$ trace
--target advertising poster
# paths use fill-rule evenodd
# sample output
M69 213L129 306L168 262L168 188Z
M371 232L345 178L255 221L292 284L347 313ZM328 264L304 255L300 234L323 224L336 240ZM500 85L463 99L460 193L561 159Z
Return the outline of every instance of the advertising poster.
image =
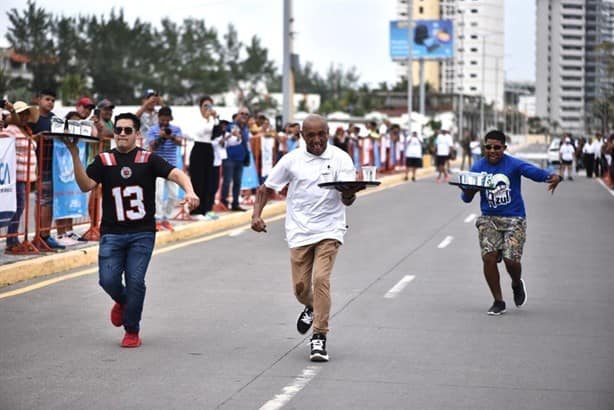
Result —
M413 27L411 31L412 59L438 60L452 58L454 54L453 39L453 25L452 20L413 20ZM408 26L406 20L390 21L390 55L393 60L406 60L408 57L408 44L409 40L408 35Z

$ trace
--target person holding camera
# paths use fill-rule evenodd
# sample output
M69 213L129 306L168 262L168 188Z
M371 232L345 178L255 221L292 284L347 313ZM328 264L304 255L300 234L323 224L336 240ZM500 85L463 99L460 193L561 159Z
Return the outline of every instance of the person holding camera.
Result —
M158 112L158 125L155 125L148 130L145 145L150 151L155 153L164 159L175 168L177 165L177 158L178 148L182 143L183 138L181 129L177 126L170 124L173 119L171 107L163 106ZM156 178L156 211L155 215L157 231L161 228L171 231L174 229L169 221L178 197L178 185L170 180L163 178Z
M157 90L147 89L142 96L142 103L138 110L135 113L140 121L140 133L144 136L148 135L149 129L156 125L158 118L158 113L155 108L163 104L162 98Z

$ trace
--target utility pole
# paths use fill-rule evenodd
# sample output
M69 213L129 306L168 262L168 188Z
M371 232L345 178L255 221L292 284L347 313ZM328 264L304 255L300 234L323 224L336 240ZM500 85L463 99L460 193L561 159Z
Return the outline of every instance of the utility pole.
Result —
M293 21L292 12L292 0L284 0L283 23L283 71L282 75L283 111L282 113L283 117L282 123L284 124L292 120L292 94L292 71L293 69L291 65L292 41L292 37L293 33L291 29L291 25Z
M459 142L463 137L463 120L464 112L463 114L464 95L463 97L464 86L463 81L464 83L464 15L463 10L457 8L457 12L460 14L460 18L461 22L460 25L462 29L461 40L461 49L459 65L460 78L459 97L459 119L458 123L459 127L459 136L458 134Z
M486 94L485 91L485 67L486 63L485 46L486 42L485 41L485 36L486 35L482 34L482 75L481 84L482 92L481 90L480 109L480 139L483 139L485 132L484 109L484 102Z
M499 88L498 83L499 78L498 74L499 64L499 57L495 57L495 93L494 110L495 128L499 130L498 121L499 121L498 114L498 92Z
M419 61L419 89L420 93L419 98L419 111L422 116L426 115L425 114L425 96L424 65L425 63L423 58L422 57Z
M413 81L412 52L412 24L413 4L413 0L408 0L407 3L408 8L407 13L408 37L408 46L407 69L408 99L407 101L408 107L408 135L411 135L411 126L412 118L411 120L412 106L413 95L412 92Z

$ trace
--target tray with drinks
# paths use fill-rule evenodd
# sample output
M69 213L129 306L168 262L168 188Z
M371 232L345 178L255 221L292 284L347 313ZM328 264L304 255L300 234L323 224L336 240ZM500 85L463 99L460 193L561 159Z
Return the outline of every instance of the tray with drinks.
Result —
M459 186L464 189L469 189L490 190L495 189L492 179L492 175L485 172L460 172L457 177L457 181L449 181L448 183L451 185Z

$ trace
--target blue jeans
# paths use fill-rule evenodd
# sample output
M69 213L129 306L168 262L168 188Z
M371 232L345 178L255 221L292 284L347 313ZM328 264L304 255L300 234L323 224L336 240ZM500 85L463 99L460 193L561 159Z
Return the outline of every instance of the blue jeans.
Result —
M18 234L21 217L24 211L26 196L26 182L21 182L17 181L16 184L16 211L13 215L8 225L6 243L7 247L18 244L19 242Z
M232 203L232 207L238 207L239 205L242 176L244 166L243 161L229 159L225 159L222 164L223 170L223 178L221 194L221 202L225 205L227 205L227 199L229 191L229 188L231 181L233 186L232 191L233 196Z
M155 232L141 232L137 233L117 234L103 234L100 239L99 248L99 284L115 302L124 305L124 328L131 332L138 332L140 328L140 323L146 289L145 282L145 276L155 243ZM122 273L125 278L125 287L122 282Z

